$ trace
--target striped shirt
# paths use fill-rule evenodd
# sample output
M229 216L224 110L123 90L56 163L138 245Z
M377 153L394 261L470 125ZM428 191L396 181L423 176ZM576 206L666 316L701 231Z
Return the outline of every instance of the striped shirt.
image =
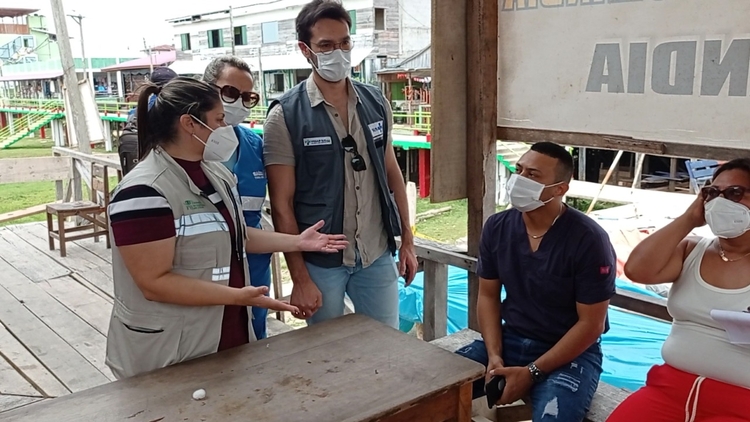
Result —
M151 186L137 185L119 191L112 199L109 209L113 241L118 247L134 245L168 239L177 235L172 210L166 199ZM221 338L218 351L249 343L247 307L242 306L226 305L224 309ZM229 287L242 288L245 284L243 261L239 259L234 241L236 230L229 210L222 200L214 204L227 226L231 235L232 253L229 278ZM186 172L195 185L199 187L205 196L212 198L217 196L216 190L205 175L200 162L192 162L173 158Z

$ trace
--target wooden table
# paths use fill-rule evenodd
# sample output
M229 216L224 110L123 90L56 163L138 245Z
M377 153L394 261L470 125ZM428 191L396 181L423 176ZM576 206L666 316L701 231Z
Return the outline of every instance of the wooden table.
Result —
M227 421L239 420L328 422L351 421L452 421L469 422L471 418L471 382L484 374L482 366L357 314L352 314L334 320L128 379L114 382L77 393L0 414L0 420L45 422L112 421L138 422ZM207 398L201 402L192 399L193 392L201 388L206 390Z

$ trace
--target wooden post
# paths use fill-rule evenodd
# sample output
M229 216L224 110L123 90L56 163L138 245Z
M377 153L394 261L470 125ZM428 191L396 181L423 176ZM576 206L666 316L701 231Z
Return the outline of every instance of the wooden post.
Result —
M670 168L669 175L668 190L673 193L676 189L677 166L677 159L672 157L671 159L670 157Z
M592 212L597 202L600 195L604 188L607 184L612 174L619 166L619 162L625 150L619 150L614 159L604 179L601 183L600 187L596 195L592 200L586 214L588 214Z
M430 195L431 202L442 202L466 198L467 174L465 170L467 153L465 139L467 135L467 114L456 112L467 108L467 44L466 40L467 22L465 1L432 0L432 74L433 94L432 101L431 130L433 147L429 151L430 158L435 160L437 166L431 166L429 178L431 187L434 187L435 194ZM419 152L419 167L421 172L424 164L422 150ZM420 172L420 196L425 198L422 177Z
M496 206L497 144L496 127L497 123L498 27L498 0L466 0L466 45L467 57L466 66L467 84L466 99L467 103L466 168L468 206L468 251L471 256L478 256L480 239L483 225L487 218L495 213ZM479 282L477 274L469 274L469 327L478 330L476 307L478 296Z
M274 299L280 300L283 296L283 292L282 288L283 282L281 269L280 256L279 252L272 254L271 265L272 282L273 294ZM276 314L276 318L283 323L285 322L285 317L283 312L279 311Z
M106 120L102 120L102 125L105 143L105 149L107 152L111 152L113 148L112 127L110 121Z
M584 147L580 147L579 150L578 163L579 161L578 176L578 180L582 181L586 181L586 165L587 167L586 159L587 149Z
M66 115L71 115L71 121L76 138L78 142L78 147L81 152L90 153L90 143L87 124L85 120L83 99L80 90L75 70L75 65L70 44L70 38L68 32L62 0L50 0L53 17L57 35L57 43L60 53L64 75L64 79L69 100L69 106L66 110Z
M643 169L643 165L645 160L646 154L642 153L636 153L634 175L630 193L633 200L632 202L634 207L634 215L636 218L639 217L638 207L639 207L638 201L635 200L635 189L639 189L641 185L641 180Z
M435 262L429 260L425 260L424 265L424 293L423 340L428 341L447 336L447 299L448 277L448 265Z
M411 182L406 182L406 190L408 202L409 210L409 221L410 231L414 232L416 225L416 217L417 195L417 188L415 183ZM408 159L408 150L407 153L407 161Z

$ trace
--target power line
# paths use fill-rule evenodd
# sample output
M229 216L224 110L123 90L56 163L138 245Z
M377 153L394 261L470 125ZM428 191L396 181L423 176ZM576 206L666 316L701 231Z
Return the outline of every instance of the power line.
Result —
M426 28L430 28L430 25L426 25L424 24L417 18L411 14L402 6L401 1L402 0L397 0L397 4L400 10L411 18L422 27Z

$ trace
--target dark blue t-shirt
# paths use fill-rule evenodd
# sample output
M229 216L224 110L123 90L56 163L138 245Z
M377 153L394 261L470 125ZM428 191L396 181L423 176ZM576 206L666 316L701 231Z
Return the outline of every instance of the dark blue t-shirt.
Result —
M593 304L608 300L615 294L616 256L607 234L597 223L579 211L568 207L544 236L536 252L532 252L521 212L514 209L501 212L490 217L485 224L481 238L478 276L487 279L499 279L507 292L502 307L502 317L507 327L525 337L554 344L558 342L573 326L578 320L576 303ZM605 332L610 328L607 320Z

